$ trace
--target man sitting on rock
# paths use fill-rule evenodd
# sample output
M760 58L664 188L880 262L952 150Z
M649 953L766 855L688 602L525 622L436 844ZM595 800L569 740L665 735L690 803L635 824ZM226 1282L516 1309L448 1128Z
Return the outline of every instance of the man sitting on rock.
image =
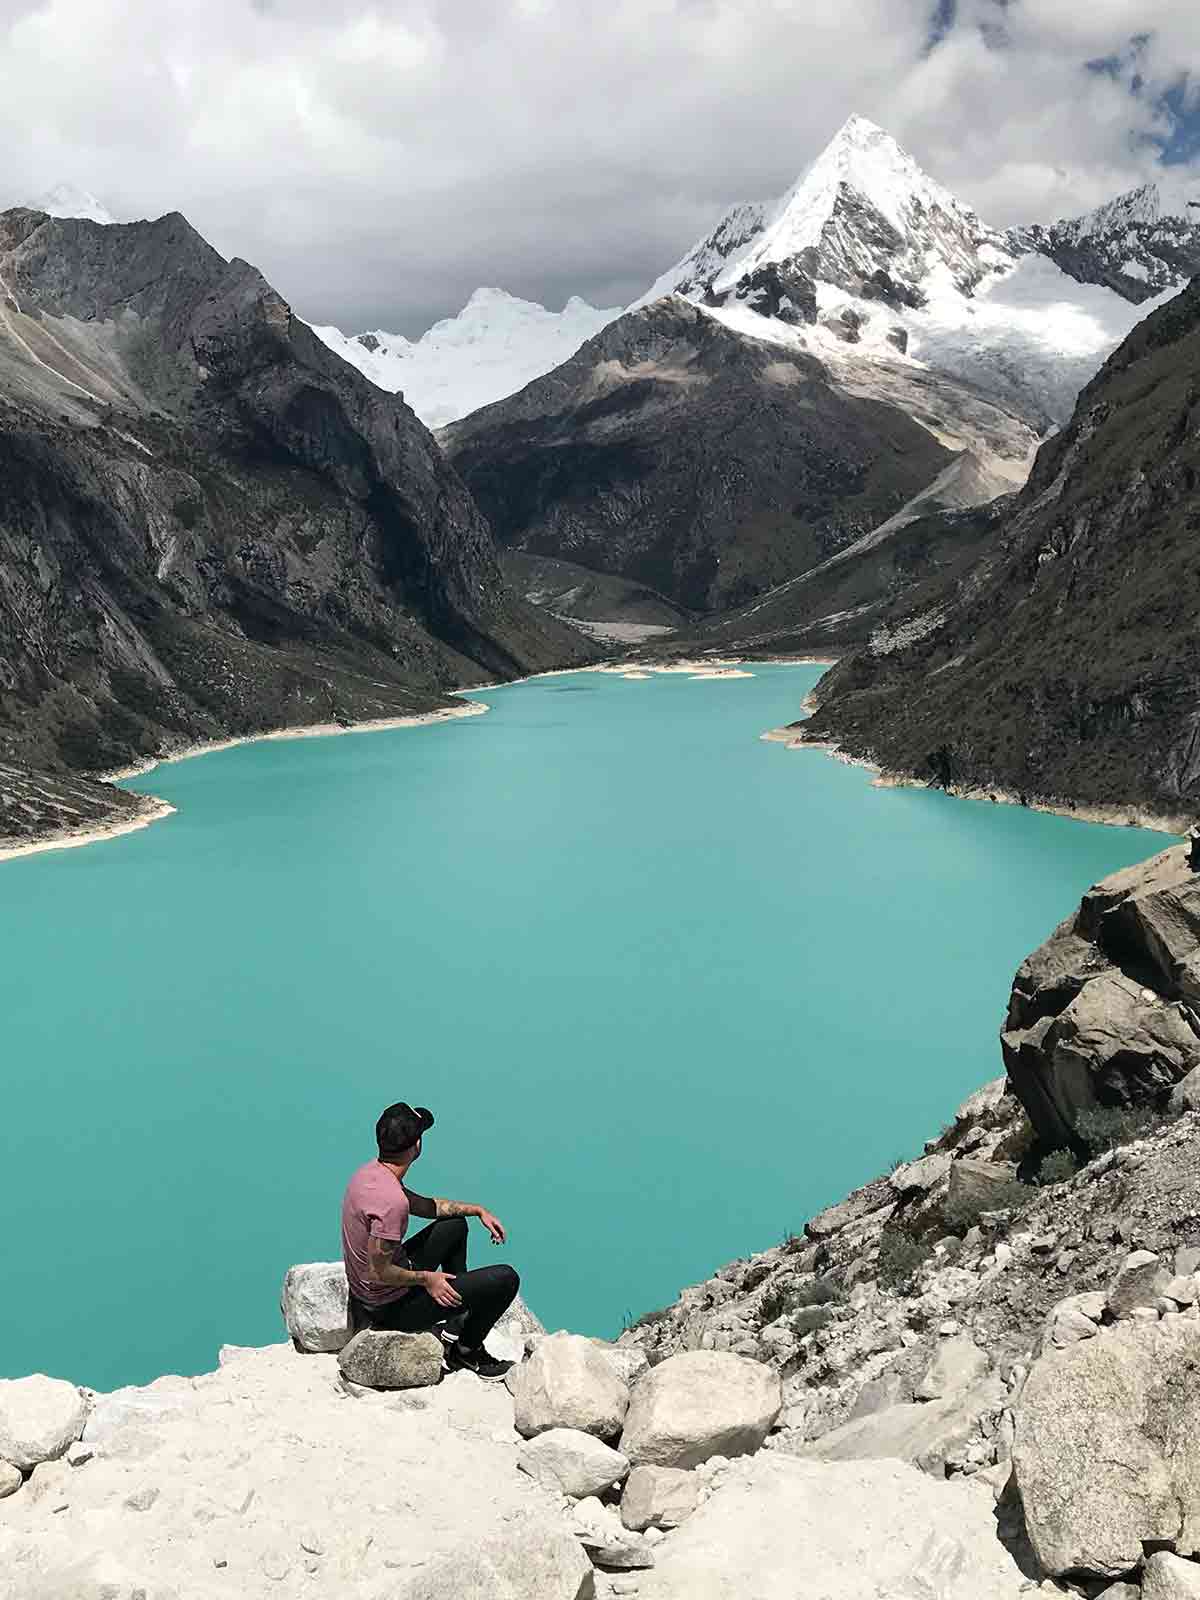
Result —
M349 1180L342 1206L343 1255L349 1288L350 1325L353 1331L369 1328L415 1332L441 1327L447 1367L472 1371L482 1377L501 1377L511 1364L493 1359L484 1349L484 1338L516 1296L520 1279L512 1267L500 1264L467 1271L468 1217L478 1217L496 1245L505 1241L505 1230L497 1217L477 1204L423 1197L405 1185L405 1175L422 1151L422 1136L435 1122L429 1110L399 1102L386 1108L376 1123L378 1158L360 1167ZM437 1219L406 1240L410 1215Z

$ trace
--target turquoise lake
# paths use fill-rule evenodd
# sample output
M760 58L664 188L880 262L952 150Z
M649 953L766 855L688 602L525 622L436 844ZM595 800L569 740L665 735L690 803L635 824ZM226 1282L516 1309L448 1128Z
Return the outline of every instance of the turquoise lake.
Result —
M816 1210L921 1146L971 1090L1002 1070L996 1038L1014 969L1098 877L1167 846L1166 835L1097 826L915 790L874 790L861 769L759 740L760 732L794 718L821 668L772 666L731 681L573 673L480 692L488 714L420 729L250 745L162 767L129 785L170 799L179 814L117 840L0 865L0 970L7 1090L0 1142L1 1375L41 1370L101 1388L212 1368L219 1344L278 1341L278 1286L288 1263L337 1256L340 1195L350 1170L373 1154L373 1120L392 1099L427 1104L438 1118L410 1180L417 1190L487 1203L510 1229L503 1253L473 1223L472 1262L509 1259L546 1324L608 1335L731 1259L778 1242Z

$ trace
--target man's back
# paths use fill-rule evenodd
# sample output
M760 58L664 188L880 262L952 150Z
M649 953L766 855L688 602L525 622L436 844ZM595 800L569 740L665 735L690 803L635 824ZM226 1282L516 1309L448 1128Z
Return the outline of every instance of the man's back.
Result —
M344 1195L342 1209L342 1250L350 1293L367 1305L384 1305L403 1297L408 1291L402 1287L387 1287L371 1281L368 1264L369 1239L373 1236L396 1244L404 1239L409 1224L410 1206L403 1186L391 1171L377 1160L372 1160L357 1169L350 1179Z

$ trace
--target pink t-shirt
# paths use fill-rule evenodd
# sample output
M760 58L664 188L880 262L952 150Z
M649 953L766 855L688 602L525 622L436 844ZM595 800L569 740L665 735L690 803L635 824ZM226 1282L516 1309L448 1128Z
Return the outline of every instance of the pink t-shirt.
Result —
M376 1284L369 1278L368 1240L371 1236L396 1243L404 1239L408 1227L410 1208L405 1190L395 1175L375 1159L361 1166L352 1176L345 1191L342 1209L342 1234L343 1256L350 1292L364 1304L378 1306L392 1302L408 1292L408 1288Z

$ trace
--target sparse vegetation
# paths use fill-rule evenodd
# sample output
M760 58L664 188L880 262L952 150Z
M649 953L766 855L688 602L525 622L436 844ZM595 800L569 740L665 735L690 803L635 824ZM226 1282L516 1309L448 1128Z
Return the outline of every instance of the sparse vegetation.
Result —
M878 1251L877 1274L879 1282L888 1287L900 1288L909 1282L932 1252L932 1243L912 1236L898 1228L884 1228Z
M1078 1170L1078 1164L1073 1154L1065 1148L1053 1151L1044 1158L1039 1166L1037 1180L1039 1185L1046 1186L1065 1182L1074 1176Z
M1076 1121L1076 1130L1081 1141L1092 1154L1098 1154L1142 1137L1149 1133L1159 1119L1149 1106L1110 1107L1096 1106L1080 1111Z
M992 1186L985 1193L974 1192L963 1195L952 1201L948 1197L943 1213L947 1228L958 1233L966 1233L985 1213L1021 1208L1032 1196L1032 1188L1015 1177Z
M832 1315L832 1310L829 1304L819 1304L800 1307L791 1318L791 1325L794 1333L799 1337L827 1325Z

